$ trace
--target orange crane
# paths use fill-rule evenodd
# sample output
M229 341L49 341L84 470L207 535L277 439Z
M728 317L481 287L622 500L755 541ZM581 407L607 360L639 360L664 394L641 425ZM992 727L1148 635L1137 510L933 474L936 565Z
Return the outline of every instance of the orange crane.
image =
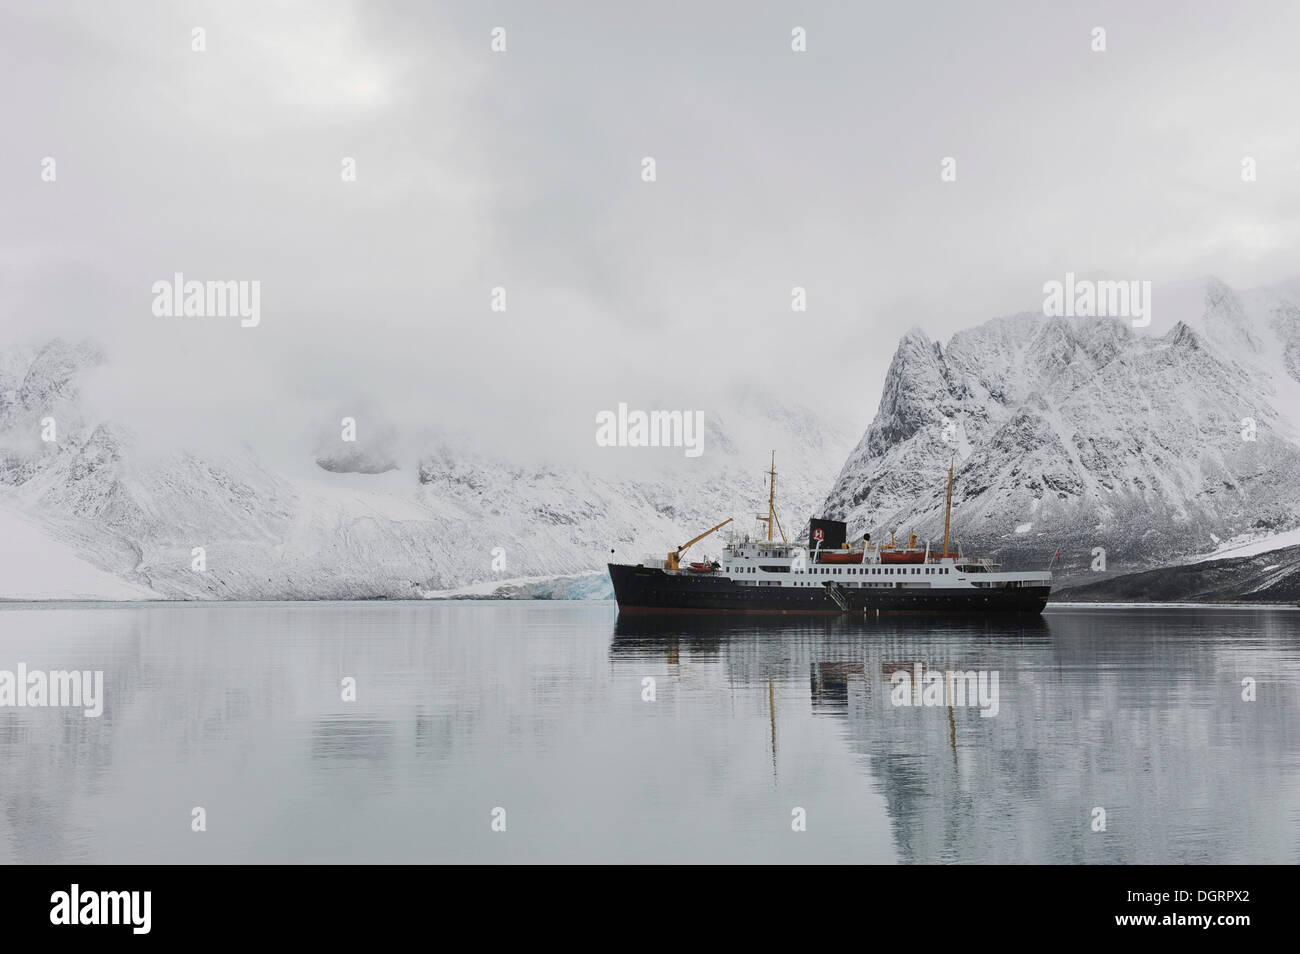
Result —
M678 547L675 551L671 552L667 555L666 568L674 571L679 569L680 559L681 554L691 546L730 523L732 522L733 518L728 519L684 544Z

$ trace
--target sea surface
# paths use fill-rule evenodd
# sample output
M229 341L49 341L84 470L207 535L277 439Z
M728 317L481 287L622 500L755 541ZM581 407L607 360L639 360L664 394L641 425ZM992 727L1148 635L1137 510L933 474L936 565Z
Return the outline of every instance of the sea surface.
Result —
M917 618L623 617L611 602L458 602L214 604L0 604L0 672L103 671L102 715L88 718L81 707L0 706L0 862L640 862L1107 863L1300 862L1300 611L1280 609L1051 608L1040 620L960 623Z

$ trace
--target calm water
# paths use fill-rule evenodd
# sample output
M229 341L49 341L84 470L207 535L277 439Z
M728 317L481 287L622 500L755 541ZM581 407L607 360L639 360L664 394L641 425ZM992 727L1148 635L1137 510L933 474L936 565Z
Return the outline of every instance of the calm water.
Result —
M100 719L69 709L0 708L0 862L85 862L694 860L892 862L1297 862L1300 852L1300 613L1280 610L1060 610L1028 625L834 619L691 623L687 617L627 624L608 603L425 603L66 606L0 606L0 670L104 670L105 704ZM890 673L928 669L997 672L997 705L898 705ZM190 831L193 807L206 809L207 831ZM341 699L344 676L356 679L356 701ZM1241 700L1245 677L1256 679L1257 701ZM1106 831L1091 831L1094 807L1105 808ZM505 809L506 832L491 830L495 808ZM796 807L806 814L806 831L791 830ZM655 701L642 701L645 678L654 678Z

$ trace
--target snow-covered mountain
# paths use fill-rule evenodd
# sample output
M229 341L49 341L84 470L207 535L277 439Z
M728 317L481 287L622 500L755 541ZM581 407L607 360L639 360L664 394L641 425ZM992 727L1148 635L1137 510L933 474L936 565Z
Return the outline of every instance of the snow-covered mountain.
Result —
M602 595L590 578L608 562L661 554L730 515L742 533L765 506L768 452L777 450L780 516L791 537L815 514L847 518L853 533L913 530L938 544L948 462L955 458L954 535L966 548L994 552L1011 564L1044 565L1060 548L1066 577L1084 574L1104 547L1109 575L1161 566L1299 526L1300 444L1289 412L1300 406L1300 311L1284 294L1265 290L1240 294L1211 279L1198 308L1159 337L1115 319L1047 319L1032 313L995 319L939 345L915 329L903 336L888 372L877 414L858 445L816 413L758 393L743 394L706 415L705 454L694 459L645 448L604 448L630 467L580 467L491 453L468 438L420 439L418 453L390 426L368 429L368 439L344 446L328 435L304 433L302 459L273 465L248 448L142 447L129 422L101 416L84 395L83 381L112 358L97 346L53 341L35 350L0 353L0 598L393 598L454 591L480 597L503 585L509 593ZM42 440L47 418L57 427L55 440ZM717 537L691 552L717 553Z
M777 452L781 516L789 533L807 521L852 439L820 423L813 413L749 394L726 411L707 415L704 455L631 468L633 475L495 458L464 440L437 441L412 460L399 460L390 434L343 450L320 441L296 469L273 468L251 451L142 450L128 423L99 419L83 398L82 377L108 358L97 347L54 341L33 352L0 356L0 525L22 528L0 542L0 597L25 598L155 596L188 599L408 598L477 584L601 574L607 561L663 553L731 515L743 532L766 503L765 472L770 449ZM656 454L648 448L605 448L610 455ZM40 439L46 417L56 424L56 440ZM717 553L716 537L691 552Z
M903 336L892 362L876 416L844 465L824 505L827 515L848 519L851 533L912 530L938 544L943 532L943 508L949 462L954 459L953 534L967 550L996 551L1010 564L1045 566L1059 547L1065 576L1090 569L1096 548L1104 548L1109 573L1165 564L1213 551L1222 539L1279 532L1300 525L1300 446L1290 413L1300 405L1300 309L1278 292L1262 291L1239 294L1213 278L1205 286L1204 306L1158 337L1113 318L1049 319L1033 312L995 319L939 344L915 329Z

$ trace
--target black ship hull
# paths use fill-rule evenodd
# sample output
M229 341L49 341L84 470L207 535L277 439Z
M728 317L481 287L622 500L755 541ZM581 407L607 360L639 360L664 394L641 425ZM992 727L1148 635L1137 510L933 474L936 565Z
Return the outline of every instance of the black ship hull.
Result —
M994 587L847 587L835 584L803 587L739 584L726 577L713 574L671 574L654 567L608 564L608 568L620 612L669 611L747 613L788 613L811 614L872 613L1041 614L1050 593L1050 586Z

